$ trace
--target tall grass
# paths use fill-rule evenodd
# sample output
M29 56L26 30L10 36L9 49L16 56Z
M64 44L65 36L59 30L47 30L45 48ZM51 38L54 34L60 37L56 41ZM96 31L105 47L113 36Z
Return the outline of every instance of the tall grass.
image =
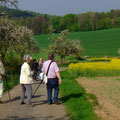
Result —
M90 103L88 99L87 99L89 95L85 93L84 89L77 83L76 79L78 76L74 74L69 74L68 71L62 71L61 74L63 83L62 84L60 87L61 95L61 99L64 103L67 109L67 112L71 119L74 120L96 120L98 119L95 114L94 112L93 105L94 104ZM92 97L91 98L92 100Z

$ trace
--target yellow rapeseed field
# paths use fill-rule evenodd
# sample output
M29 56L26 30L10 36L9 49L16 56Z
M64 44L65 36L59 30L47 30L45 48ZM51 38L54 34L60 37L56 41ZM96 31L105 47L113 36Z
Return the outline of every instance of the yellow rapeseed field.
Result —
M85 74L83 75L90 75L95 76L93 75L97 76L95 75L99 76L112 75L120 75L120 59L113 59L109 62L90 62L82 63L70 64L69 66L69 70L75 71L80 73L81 75Z
M110 61L114 58L110 58L105 57L101 58L90 58L90 61Z

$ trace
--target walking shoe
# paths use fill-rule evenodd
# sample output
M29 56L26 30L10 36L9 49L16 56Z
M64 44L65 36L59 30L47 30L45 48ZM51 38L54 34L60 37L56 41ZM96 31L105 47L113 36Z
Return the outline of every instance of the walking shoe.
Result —
M51 105L52 103L53 102L48 102L48 105Z
M58 105L62 103L58 100L58 102L57 100L55 104Z
M61 104L61 103L58 99L57 101L53 101L52 103L57 105Z
M32 107L34 106L30 103L31 104L27 104L27 107Z
M24 101L19 104L22 105L26 103Z
M0 104L2 104L3 103L0 99Z

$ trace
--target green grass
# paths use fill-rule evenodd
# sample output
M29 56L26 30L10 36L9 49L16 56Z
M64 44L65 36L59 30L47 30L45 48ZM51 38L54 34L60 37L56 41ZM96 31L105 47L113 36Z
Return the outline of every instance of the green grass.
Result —
M104 56L118 56L117 52L120 47L120 28L116 28L114 29L102 30L98 31L82 32L75 32L70 34L69 36L71 39L78 40L78 39L80 40L82 45L84 48L84 54L82 55L93 56L99 57ZM48 45L50 44L50 40L47 39L51 36L49 35L38 35L36 36L35 37L35 38L41 49L48 49Z
M48 54L47 51L38 51L38 53L37 54L33 54L31 55L33 58L34 60L34 58L38 60L41 58L44 58L42 59L47 60L48 56L47 58Z
M49 34L44 34L42 35L35 35L35 38L37 42L40 47L40 49L48 49L49 43L50 45L50 40L47 39L50 38L51 35Z
M47 59L48 51L48 47L50 43L50 40L47 39L51 36L49 35L36 35L34 36L38 45L40 49L41 50L37 52L39 53L33 54L32 53L32 57L38 60L41 58L43 58L45 61Z
M3 80L4 84L4 92L8 90L9 89L13 88L15 86L19 83L19 74L16 74L12 75L14 74L11 74L7 75L8 79L6 79L4 77L4 82ZM8 83L8 87L7 85Z
M98 31L84 32L79 32L73 33L69 36L73 39L80 39L81 41L82 46L84 47L85 55L92 56L106 56L104 55L111 56L118 56L117 51L119 47L120 49L120 37L119 32L120 34L120 28L116 28L118 29L111 29Z
M77 76L91 77L100 77L107 76L105 77L110 76L120 76L120 71L118 70L111 70L113 69L109 70L111 69L101 70L103 69L93 70L89 69L83 70L85 71L78 69L80 70L69 70L69 73L72 74L73 73L79 75Z
M66 71L62 71L61 74L62 80L63 82L61 86L60 87L61 99L65 105L67 109L67 113L72 120L96 120L98 119L95 114L94 112L93 105L95 104L90 103L88 99L88 98L93 100L94 102L92 103L96 103L95 96L94 98L92 95L90 95L86 94L83 88L78 84L76 80L77 76L74 74L70 74Z

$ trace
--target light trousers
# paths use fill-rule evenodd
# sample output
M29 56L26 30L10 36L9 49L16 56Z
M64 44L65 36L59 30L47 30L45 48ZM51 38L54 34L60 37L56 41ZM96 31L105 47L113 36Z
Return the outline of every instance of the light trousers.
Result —
M21 102L25 101L24 100L26 91L27 91L27 99L26 103L29 104L30 104L32 96L32 88L31 84L21 84L22 90L21 98Z
M0 80L0 99L1 99L3 92L4 89L3 84L3 80Z

